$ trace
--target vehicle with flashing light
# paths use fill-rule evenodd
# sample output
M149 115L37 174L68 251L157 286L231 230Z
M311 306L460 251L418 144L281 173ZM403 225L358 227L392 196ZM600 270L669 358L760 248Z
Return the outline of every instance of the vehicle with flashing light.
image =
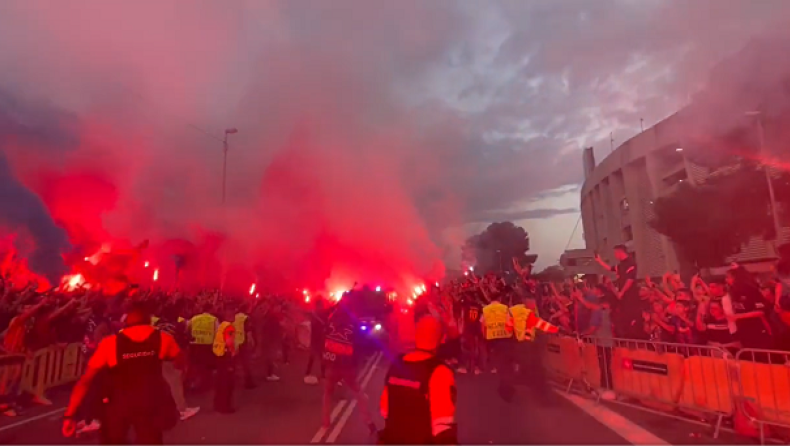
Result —
M363 350L374 351L381 349L387 346L389 341L388 334L384 321L375 317L369 316L359 318L358 333L357 340Z

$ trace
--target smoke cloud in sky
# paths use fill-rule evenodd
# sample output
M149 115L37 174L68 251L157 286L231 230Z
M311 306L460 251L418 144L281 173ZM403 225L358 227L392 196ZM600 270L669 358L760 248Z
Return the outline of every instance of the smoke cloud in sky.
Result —
M138 2L10 0L0 3L0 88L4 117L17 123L2 128L2 150L13 176L4 176L3 190L19 190L15 197L31 205L37 222L28 228L32 240L70 249L56 237L61 227L75 247L109 241L133 243L149 238L161 262L189 250L197 272L219 257L231 259L240 281L249 284L249 270L288 283L347 285L358 279L407 282L442 273L444 263L458 259L458 248L468 231L487 221L513 219L544 240L538 255L554 260L564 247L577 216L552 191L573 194L581 181L580 148L589 145L608 147L609 131L621 142L638 131L640 117L650 126L683 105L704 83L716 62L764 32L784 32L777 20L790 14L790 3L783 1L489 1L275 1L143 0ZM221 204L223 131L229 127L240 131L229 136L227 206ZM41 136L20 138L22 128ZM6 225L19 225L5 210Z

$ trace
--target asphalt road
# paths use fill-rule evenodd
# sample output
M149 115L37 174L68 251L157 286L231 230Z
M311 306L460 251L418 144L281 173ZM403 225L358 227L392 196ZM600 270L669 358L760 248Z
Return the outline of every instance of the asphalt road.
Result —
M601 404L576 396L556 393L551 406L545 406L532 397L528 388L519 388L516 398L512 403L505 403L496 392L497 375L458 375L458 413L459 439L461 444L599 444L616 445L639 444L730 444L744 441L726 433L717 440L711 439L705 428L675 420L620 407ZM356 402L347 400L344 388L337 391L332 427L327 430L320 428L321 386L312 386L302 383L306 355L296 354L292 365L284 366L280 369L281 381L272 383L260 380L258 388L251 390L237 388L235 414L225 415L212 412L210 393L202 395L187 395L190 405L200 404L203 408L197 416L180 424L166 435L165 442L172 444L309 444L313 443L372 444L373 440L361 419ZM0 444L90 444L98 441L95 434L76 439L63 439L60 434L60 419L68 391L51 394L54 406L36 408L19 417L0 420ZM372 355L366 360L359 377L370 398L370 407L380 428L384 424L378 413L378 398L383 388L389 353L383 352Z

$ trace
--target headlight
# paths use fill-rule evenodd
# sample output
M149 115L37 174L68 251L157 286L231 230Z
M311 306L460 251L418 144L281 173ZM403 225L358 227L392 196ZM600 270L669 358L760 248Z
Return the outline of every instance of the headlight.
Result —
M367 329L367 326L363 325L362 327L361 325L361 330L364 331L368 330Z
M381 330L382 327L381 324L376 324L374 328L377 331Z

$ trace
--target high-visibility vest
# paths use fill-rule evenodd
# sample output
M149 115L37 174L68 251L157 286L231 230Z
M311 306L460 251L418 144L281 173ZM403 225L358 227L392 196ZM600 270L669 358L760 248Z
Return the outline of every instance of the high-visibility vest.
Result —
M216 356L221 357L225 355L227 348L227 346L224 335L225 330L229 327L233 327L233 324L229 322L222 322L216 332L213 342L213 351ZM232 330L236 330L232 328Z
M246 338L245 323L248 318L246 314L242 313L238 313L235 315L235 319L233 323L235 330L235 344L237 348L245 342Z
M203 345L210 345L214 342L217 318L209 313L203 313L193 317L191 320L191 334L193 339L193 343Z
M510 313L513 318L513 325L516 339L520 342L525 341L533 341L535 338L536 329L534 326L527 330L527 321L532 313L534 311L521 304L519 304L514 306L510 307Z
M151 319L151 324L152 326L156 326L157 322L161 319L157 316L152 316Z
M496 302L488 305L483 308L483 316L486 330L485 331L486 340L510 338L513 333L507 329L508 313L508 307L502 303Z

